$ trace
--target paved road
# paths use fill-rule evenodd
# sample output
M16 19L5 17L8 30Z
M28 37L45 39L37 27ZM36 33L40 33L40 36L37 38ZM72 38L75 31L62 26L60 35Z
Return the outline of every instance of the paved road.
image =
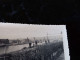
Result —
M57 60L65 60L64 57L64 53L62 53Z

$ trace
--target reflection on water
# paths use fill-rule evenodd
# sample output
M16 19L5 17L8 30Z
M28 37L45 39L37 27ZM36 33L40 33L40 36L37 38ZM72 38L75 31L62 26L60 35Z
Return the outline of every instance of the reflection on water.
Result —
M8 53L11 52L19 50L23 48L24 47L28 47L30 45L26 44L23 44L25 45L20 45L10 46L0 47L0 54Z

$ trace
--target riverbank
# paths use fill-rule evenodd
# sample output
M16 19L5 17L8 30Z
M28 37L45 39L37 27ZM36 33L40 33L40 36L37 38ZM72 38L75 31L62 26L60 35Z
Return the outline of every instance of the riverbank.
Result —
M6 54L0 57L8 56L5 58L8 60L52 60L56 59L60 56L63 51L63 42L59 42L55 43L51 43L42 45L34 46L36 47L22 49L17 51Z

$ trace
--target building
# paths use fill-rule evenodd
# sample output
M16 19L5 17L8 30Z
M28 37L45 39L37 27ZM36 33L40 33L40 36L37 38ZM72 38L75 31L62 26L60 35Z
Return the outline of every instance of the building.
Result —
M0 39L0 44L9 44L9 40L7 39Z

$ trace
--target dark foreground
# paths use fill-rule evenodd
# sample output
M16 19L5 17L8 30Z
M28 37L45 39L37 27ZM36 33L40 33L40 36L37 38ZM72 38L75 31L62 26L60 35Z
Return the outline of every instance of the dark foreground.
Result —
M64 58L64 55L61 54L64 54L63 49L63 42L58 42L56 43L50 43L42 45L39 45L31 48L27 48L17 51L11 53L5 54L0 56L0 60L59 60L60 59L61 60L65 60L63 58ZM60 56L63 57L62 59L60 57Z
M57 60L64 60L65 58L64 57L64 53L62 53Z

